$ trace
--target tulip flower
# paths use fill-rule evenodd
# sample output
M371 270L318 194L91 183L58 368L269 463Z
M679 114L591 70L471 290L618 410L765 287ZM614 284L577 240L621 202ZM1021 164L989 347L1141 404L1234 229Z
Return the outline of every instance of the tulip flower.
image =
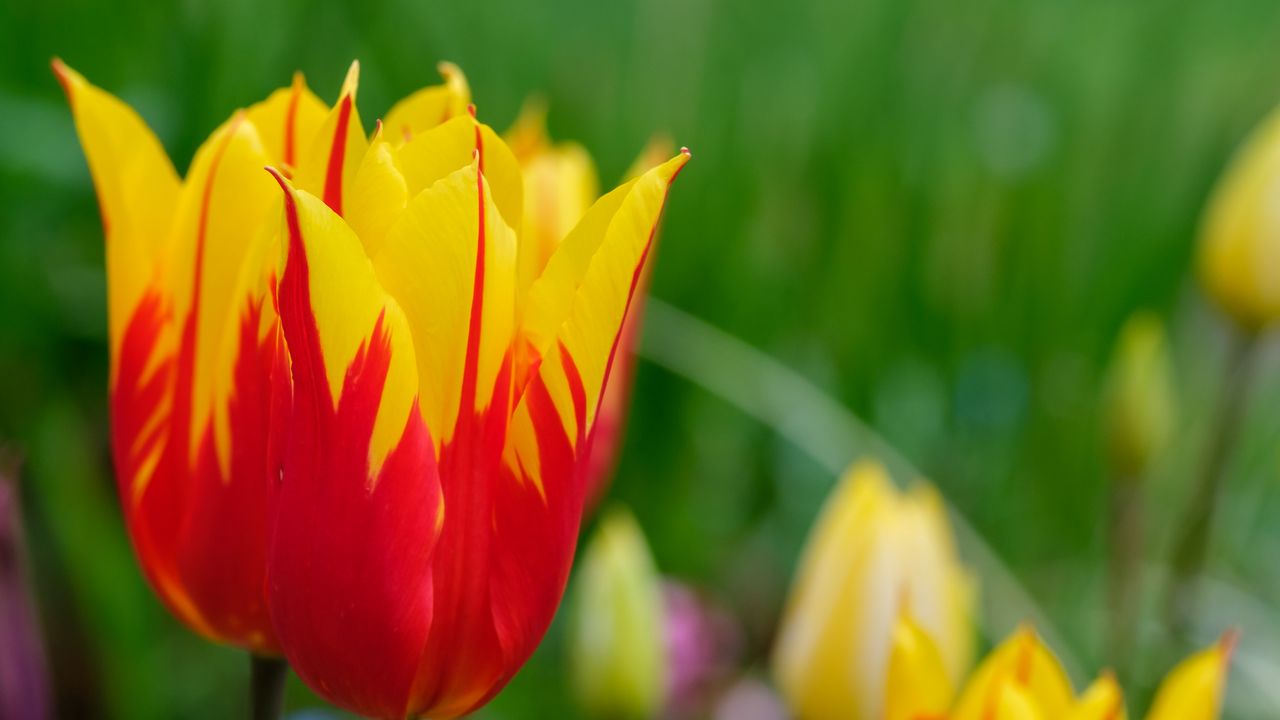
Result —
M894 489L881 465L867 460L852 467L833 491L810 537L787 604L773 658L774 676L794 715L807 719L842 718L879 720L885 711L885 689L893 652L895 620L904 612L934 638L949 682L958 684L970 661L972 638L971 616L974 592L967 572L960 566L944 508L936 492L924 484L904 494Z
M665 671L663 597L660 579L640 527L627 511L611 508L602 518L595 536L587 546L578 571L574 610L571 620L571 679L580 706L590 717L613 718L647 718L655 716L663 704Z
M375 717L460 716L482 705L505 685L538 645L564 592L587 490L585 469L623 325L640 298L636 289L651 255L652 235L669 186L689 157L683 152L599 199L565 237L527 288L520 284L518 270L538 248L524 239L522 171L508 145L468 113L429 129L397 135L389 123L367 140L355 109L356 81L352 77L318 133L328 157L314 172L274 173L283 190L283 269L276 294L288 356L287 388L276 390L290 408L278 434L282 455L268 558L268 601L278 638L296 673L318 693L348 710Z
M1212 299L1240 325L1247 329L1258 329L1280 318L1280 278L1274 269L1280 266L1280 219L1275 212L1274 187L1280 180L1280 111L1274 111L1251 135L1239 150L1215 188L1206 209L1200 235L1197 263L1201 284Z
M1127 714L1122 691L1111 672L1105 672L1077 698L1070 682L1056 658L1030 627L1022 627L990 654L973 673L955 703L948 708L945 698L949 691L929 634L903 617L895 630L893 657L887 691L888 701L886 719L943 720L1125 720ZM1236 639L1235 633L1227 633L1218 643L1184 661L1164 680L1146 720L1215 720L1219 717L1229 661Z
M328 111L297 74L292 85L230 118L199 148L185 179L180 179L153 133L129 107L55 59L53 67L66 92L98 193L105 231L110 377L111 442L118 486L129 534L147 579L173 614L204 636L261 653L279 651L264 600L268 508L270 388L277 351L277 320L270 291L276 280L271 256L280 205L279 190L262 169L267 164L307 174L328 156L312 143Z

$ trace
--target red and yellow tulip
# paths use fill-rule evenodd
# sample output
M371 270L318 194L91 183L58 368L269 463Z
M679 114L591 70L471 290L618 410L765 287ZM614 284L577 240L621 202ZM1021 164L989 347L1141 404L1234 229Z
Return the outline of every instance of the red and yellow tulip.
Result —
M502 138L466 113L441 123L389 121L367 141L355 109L354 76L318 133L329 154L321 172L274 173L284 192L283 265L277 296L291 382L279 392L289 407L280 437L282 460L268 560L268 599L278 638L298 675L334 703L363 714L381 717L462 715L484 703L508 681L538 644L563 594L586 496L588 459L625 321L641 300L638 288L651 255L652 237L669 186L689 157L683 152L597 200L549 255L525 236L523 172ZM532 280L522 282L520 268L533 266Z

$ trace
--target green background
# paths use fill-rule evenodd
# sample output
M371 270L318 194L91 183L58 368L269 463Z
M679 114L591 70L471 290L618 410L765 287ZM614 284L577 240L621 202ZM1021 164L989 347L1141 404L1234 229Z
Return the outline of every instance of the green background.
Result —
M530 92L549 99L551 132L591 149L606 185L617 179L653 131L666 132L695 156L671 194L652 294L794 370L873 427L943 491L1062 634L1069 654L1088 675L1104 664L1107 471L1096 407L1108 355L1122 321L1140 307L1162 313L1170 326L1180 407L1175 440L1147 479L1149 560L1156 579L1212 430L1230 324L1198 293L1193 270L1198 221L1207 195L1240 139L1280 100L1280 4L1249 0L1195 2L870 0L773 3L706 0L446 3L381 0L317 3L4 0L0 5L0 445L22 456L21 482L33 573L61 714L70 717L234 717L243 706L244 660L235 651L204 644L172 621L142 582L122 527L107 450L105 314L101 232L91 183L49 59L55 55L140 109L182 169L210 128L303 70L320 96L332 101L351 58L361 59L361 110L368 124L396 98L436 79L435 62L452 59L467 72L482 119L503 129ZM734 610L747 634L744 669L760 673L795 557L834 475L832 466L775 431L813 408L779 386L762 422L734 406L770 392L772 376L723 378L735 358L687 354L672 313L655 312L649 328L639 369L630 428L612 496L636 510L663 571L699 586ZM1190 640L1204 643L1231 624L1245 631L1232 682L1229 717L1274 717L1280 681L1279 358L1267 337L1262 338L1205 577L1210 599ZM483 717L571 716L558 621L541 651ZM1162 637L1157 582L1151 582L1133 698L1188 648ZM983 628L997 637L1021 620L995 608ZM838 444L840 432L811 415L813 435ZM289 691L291 708L315 703L299 685ZM850 439L849 460L873 446Z

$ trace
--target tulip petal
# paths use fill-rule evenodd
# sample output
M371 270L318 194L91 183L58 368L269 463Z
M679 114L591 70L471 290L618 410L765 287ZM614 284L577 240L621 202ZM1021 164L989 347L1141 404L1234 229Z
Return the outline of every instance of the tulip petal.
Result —
M954 689L938 648L930 636L904 613L894 627L885 691L885 720L919 720L919 718L944 717L951 703Z
M484 151L484 176L491 190L491 196L503 219L513 228L521 227L523 212L523 183L521 169L507 145L489 126L479 123L470 114L463 114L415 136L396 151L396 164L405 178L410 196L415 196L438 181L472 162L477 146L477 128Z
M445 82L439 85L423 88L397 102L385 116L384 124L389 134L388 140L396 145L407 142L415 136L465 112L471 100L470 90L465 76L455 64L443 62L438 65L438 69Z
M514 327L514 286L515 236L498 211L477 161L450 174L417 195L399 221L391 229L373 262L380 283L403 307L412 329L420 377L433 379L422 386L421 410L439 446L451 441L460 425L469 428L473 417L497 403L505 419L510 397L509 374L503 388L499 378L507 364Z
M55 58L53 69L66 92L97 192L106 233L106 267L108 279L108 316L113 380L118 370L127 326L157 279L158 263L167 238L181 183L158 140L138 115L117 98L90 84L78 73ZM145 312L154 314L155 307Z
M1167 676L1158 691L1147 720L1216 720L1220 715L1231 657L1238 641L1238 633L1228 632L1214 645L1184 660Z
M278 163L291 171L297 164L301 149L309 145L329 113L329 109L307 86L303 75L299 72L294 75L290 87L276 90L267 99L252 106L246 111L249 119L255 126L268 154Z
M345 218L362 242L367 256L374 257L378 254L386 234L403 213L409 199L407 184L403 176L395 164L394 151L381 132L377 132L357 171L346 207Z
M523 327L517 370L518 393L535 372L546 382L571 439L592 426L625 319L647 263L653 237L667 190L690 156L684 152L601 198L563 241L530 291L529 304ZM577 373L586 396L581 421L575 417L570 377ZM556 352L559 345L571 360L573 371L566 371L562 363L552 362L541 368L542 359ZM536 466L535 458L521 458L527 468Z
M276 503L277 511L269 556L268 595L279 636L301 678L327 698L361 715L402 718L410 707L416 666L433 622L432 556L444 511L431 437L416 407L417 374L409 328L399 305L378 286L372 267L355 235L323 201L278 179L285 190L286 264L279 290L281 322L290 349L293 400Z
M299 160L296 181L297 187L323 199L336 214L344 215L344 199L350 191L369 145L356 106L359 69L359 62L353 62L344 81L339 99Z
M1112 673L1106 672L1090 686L1066 716L1066 720L1126 720L1127 714L1122 690Z

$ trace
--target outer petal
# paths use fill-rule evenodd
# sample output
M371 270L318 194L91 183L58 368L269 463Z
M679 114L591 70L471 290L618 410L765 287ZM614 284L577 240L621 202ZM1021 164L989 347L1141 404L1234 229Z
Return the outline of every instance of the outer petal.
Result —
M327 107L307 86L301 72L294 75L291 87L276 90L265 100L247 109L248 118L255 126L269 155L278 163L291 171L297 164L300 153L310 145L329 112Z
M398 304L382 291L357 239L341 219L313 195L290 188L284 180L288 260L279 290L281 321L291 352L293 411L285 429L284 456L269 554L268 596L279 638L295 670L309 685L335 703L366 716L403 717L410 708L414 674L432 622L433 604L431 556L444 511L431 439L416 406L417 375L408 325Z
M1008 687L1015 687L1027 696L1049 718L1060 717L1073 705L1074 695L1069 680L1057 660L1030 628L1022 628L992 653L978 668L961 694L954 713L954 720L983 720L990 717L993 709L999 706Z
M384 124L389 134L389 140L396 145L410 141L414 136L430 129L452 118L463 114L471 100L470 88L462 71L451 63L443 62L438 65L438 69L445 81L442 85L426 87L397 102L385 116Z
M1066 716L1066 720L1126 720L1127 716L1123 693L1113 674L1106 672L1090 686Z
M899 619L894 630L885 690L885 720L919 720L923 718L943 718L952 701L954 688L937 646L926 632L904 614Z
M571 360L581 378L585 392L584 423L592 425L625 321L644 272L667 190L690 156L685 152L601 198L562 243L531 290L523 325L517 381L528 380L537 371L547 383L571 438L578 432L566 377L550 362L545 373L538 368L543 358L556 354L558 345Z
M863 579L868 575L877 551L874 539L884 522L892 497L888 479L881 467L865 462L850 470L825 504L821 516L806 543L806 548L795 577L772 660L774 677L793 714L808 718L876 718L877 697L885 690L884 661L888 656L888 627L879 643L865 637L870 596ZM893 614L901 601L895 588L884 589L893 596L886 608Z
M106 260L108 283L108 313L113 381L118 373L125 336L146 295L155 293L159 258L167 239L181 184L169 160L155 136L133 110L113 96L89 84L82 76L55 58L52 67L65 90L75 118L75 122L96 187L106 234ZM134 332L149 332L138 327ZM152 306L159 301L147 300ZM142 313L155 313L145 308Z
M1216 720L1220 715L1230 662L1238 637L1236 633L1228 632L1217 644L1190 657L1175 668L1167 677L1158 691L1150 712L1147 720Z
M219 129L197 153L174 220L168 264L177 344L172 370L173 389L166 442L152 473L138 477L122 494L131 533L149 578L175 613L206 635L261 651L275 650L262 592L265 563L267 480L266 432L270 413L267 386L274 353L274 313L266 302L261 270L264 243L271 239L261 228L278 201L260 169L267 157L254 127L240 113Z

